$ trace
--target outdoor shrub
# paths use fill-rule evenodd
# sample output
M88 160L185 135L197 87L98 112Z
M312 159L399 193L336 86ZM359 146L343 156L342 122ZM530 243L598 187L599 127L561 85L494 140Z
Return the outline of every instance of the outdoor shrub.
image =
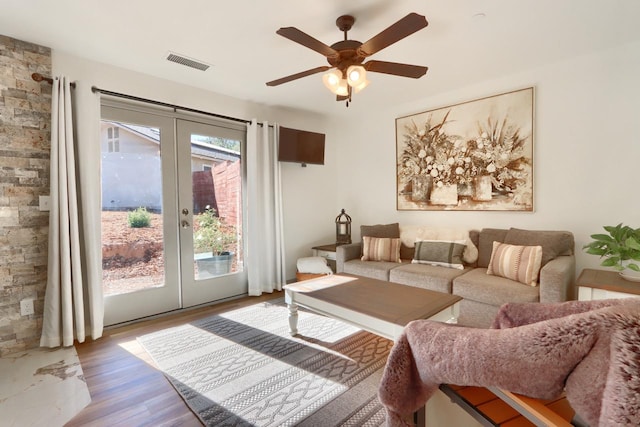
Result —
M195 216L194 248L196 253L211 252L215 255L218 255L225 251L228 251L233 244L237 242L237 234L234 226L225 224L221 218L216 215L216 210L207 206L205 211Z
M131 228L136 228L149 227L151 220L151 216L144 207L140 207L135 210L128 213L127 218L128 223Z

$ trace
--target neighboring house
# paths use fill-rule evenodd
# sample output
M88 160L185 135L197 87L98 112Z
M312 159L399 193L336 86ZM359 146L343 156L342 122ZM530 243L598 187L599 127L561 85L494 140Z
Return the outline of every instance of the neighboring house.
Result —
M162 185L160 147L160 137L158 129L110 121L101 121L102 193L102 210L127 210L144 207L152 211L160 211L162 203ZM220 193L216 198L216 189L223 183L214 183L214 175L221 176L220 172L213 172L217 168L226 171L229 163L239 165L240 153L206 143L191 141L191 167L193 179L194 209L196 213L208 206L218 209L218 205L224 197ZM240 185L240 180L232 180L235 185ZM224 183L224 188L228 187L230 183ZM239 188L232 192L239 194Z

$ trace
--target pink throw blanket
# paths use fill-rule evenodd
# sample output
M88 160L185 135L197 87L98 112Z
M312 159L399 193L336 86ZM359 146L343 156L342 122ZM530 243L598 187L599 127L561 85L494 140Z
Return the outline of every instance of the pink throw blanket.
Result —
M387 426L413 426L412 414L424 405L441 383L466 386L497 387L535 398L548 399L557 398L564 390L570 404L580 417L591 426L640 426L640 298L625 299L584 302L575 301L553 304L507 304L502 307L494 323L494 329L476 329L424 320L409 323L391 351L379 389L379 396L387 411Z

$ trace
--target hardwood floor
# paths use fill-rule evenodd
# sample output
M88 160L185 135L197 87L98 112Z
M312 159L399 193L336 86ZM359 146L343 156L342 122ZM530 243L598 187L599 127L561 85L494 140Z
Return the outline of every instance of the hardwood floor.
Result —
M212 315L284 296L284 292L275 292L258 297L247 297L210 306L167 315L121 327L106 330L102 339L75 345L92 400L90 404L68 423L65 427L84 426L124 426L128 427L151 426L202 426L200 422L160 371L155 368L151 359L138 343L136 337L183 324ZM489 409L496 402L501 403L499 414L504 422L494 421L495 425L528 426L532 424L487 390L475 387L448 386L492 421L494 414L482 410L483 404ZM543 402L557 418L567 424L574 413L564 398L556 401Z
M101 339L76 345L77 351L92 399L91 403L69 422L65 426L125 426L129 427L146 426L201 426L200 422L160 371L155 368L149 356L137 342L136 337L153 332L233 309L284 296L284 292L275 292L258 297L247 297L210 306L165 316L105 331L104 335Z

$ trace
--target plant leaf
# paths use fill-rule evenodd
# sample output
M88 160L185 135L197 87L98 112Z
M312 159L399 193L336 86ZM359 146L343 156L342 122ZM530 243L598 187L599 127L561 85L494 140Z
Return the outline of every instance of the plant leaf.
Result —
M640 250L640 242L633 237L630 237L626 239L625 244L630 248L636 250Z
M601 265L607 267L612 267L617 270L621 271L626 267L621 264L629 260L636 261L640 261L640 229L635 229L620 223L615 226L608 225L603 227L610 235L599 233L591 235L593 241L583 246L583 248L588 254L597 255L602 258ZM631 262L627 268L640 272L640 266Z
M597 241L610 242L616 241L615 240L615 239L608 235L602 234L594 234L590 236L593 239Z
M602 256L606 254L606 250L595 247L589 247L586 251L586 253L594 255L597 255Z
M608 232L611 234L615 233L615 230L621 226L621 224L618 224L618 226L604 226L603 228Z

